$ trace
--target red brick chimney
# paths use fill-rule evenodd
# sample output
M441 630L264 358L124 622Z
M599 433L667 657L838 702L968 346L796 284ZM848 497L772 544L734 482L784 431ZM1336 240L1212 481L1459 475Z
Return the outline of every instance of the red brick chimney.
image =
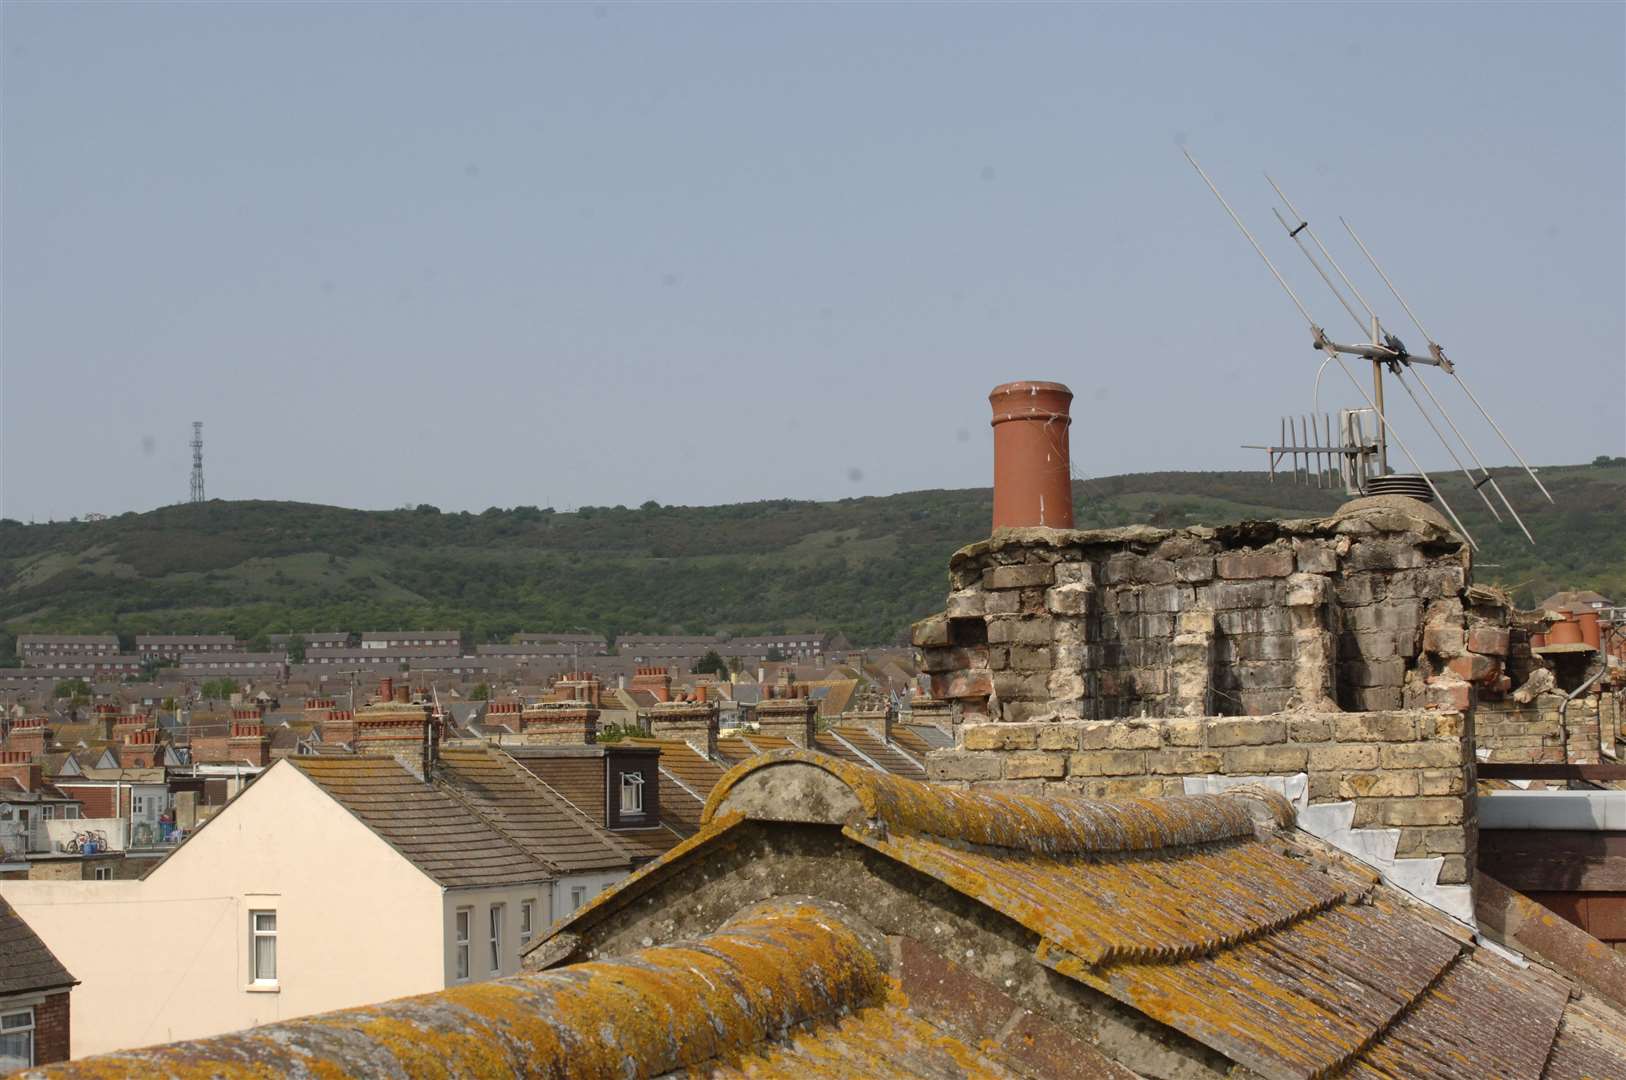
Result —
M321 722L320 727L322 741L334 744L344 744L353 743L355 736L354 711L333 708L328 710L325 717Z
M632 690L644 690L650 692L658 702L671 702L671 677L666 667L638 667L631 685Z
M1070 529L1074 526L1069 449L1070 404L1073 395L1065 385L1056 382L1020 381L997 386L990 394L994 435L994 492L993 529L1044 526Z
M157 727L144 727L125 734L118 750L118 760L121 768L153 768L161 765L163 751Z
M269 738L265 733L259 709L249 710L234 710L229 732L227 752L231 761L246 761L256 766L263 767L269 764Z
M359 753L390 755L418 779L426 779L430 774L438 751L439 731L427 704L414 704L400 700L400 691L396 691L391 679L381 679L379 701L354 713L354 746Z
M524 708L523 702L517 700L491 701L487 706L485 722L488 726L500 725L516 733L521 730L521 719Z
M781 736L802 749L813 749L818 705L801 694L793 693L789 696L773 697L760 701L756 708L755 717L759 729L763 734ZM805 691L805 686L796 688Z
M47 717L43 716L23 717L14 722L7 738L8 749L32 755L44 754L52 743L53 733Z
M523 743L530 745L587 745L595 743L599 710L585 701L562 701L529 705L524 708L520 718L520 729Z
M27 792L38 791L43 785L43 770L42 765L34 761L31 755L25 752L16 750L0 751L0 780L12 779Z
M719 722L719 706L715 703L665 702L652 708L640 710L638 714L640 724L648 735L653 738L681 740L710 760L716 759Z

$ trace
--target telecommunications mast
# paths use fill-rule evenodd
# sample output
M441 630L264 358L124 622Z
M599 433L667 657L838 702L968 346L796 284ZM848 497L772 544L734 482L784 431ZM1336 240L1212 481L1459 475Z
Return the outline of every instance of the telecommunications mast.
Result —
M202 458L203 443L201 434L202 422L196 420L193 424L193 436L190 444L193 458L190 486L190 503L201 503L205 501L205 491Z

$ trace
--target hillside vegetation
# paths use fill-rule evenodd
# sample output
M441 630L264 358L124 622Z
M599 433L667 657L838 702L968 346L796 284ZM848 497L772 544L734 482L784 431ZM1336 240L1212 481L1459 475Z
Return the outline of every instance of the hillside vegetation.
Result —
M822 503L785 500L712 507L583 508L570 514L530 507L444 514L433 507L377 513L297 503L213 501L88 522L30 525L0 521L0 656L10 656L18 632L232 632L247 640L278 631L460 627L471 641L501 640L514 631L583 628L609 633L656 632L842 630L856 643L894 642L910 622L942 606L949 554L988 533L990 489L925 491ZM1626 462L1543 469L1542 476L1558 502L1549 506L1522 472L1496 471L1539 541L1532 549L1511 524L1496 525L1460 476L1444 479L1447 495L1481 543L1476 579L1509 585L1528 604L1561 587L1582 587L1626 597ZM1270 482L1261 472L1187 472L1117 476L1077 484L1078 525L1086 528L1138 523L1177 525L1317 515L1343 502L1340 491Z

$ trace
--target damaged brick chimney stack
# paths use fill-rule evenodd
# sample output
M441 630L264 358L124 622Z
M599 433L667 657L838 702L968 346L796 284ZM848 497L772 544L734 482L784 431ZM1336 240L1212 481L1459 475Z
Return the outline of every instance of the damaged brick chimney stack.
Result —
M990 393L994 439L994 491L993 528L1047 527L1069 529L1074 527L1069 450L1069 438L1071 391L1061 383L1041 381L1019 381L1000 385Z

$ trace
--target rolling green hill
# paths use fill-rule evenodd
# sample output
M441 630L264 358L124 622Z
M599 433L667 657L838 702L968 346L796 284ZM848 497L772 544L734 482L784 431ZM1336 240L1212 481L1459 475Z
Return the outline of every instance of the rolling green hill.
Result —
M917 492L823 503L784 500L711 507L584 508L569 514L531 507L444 514L433 507L377 513L295 503L213 501L88 522L30 525L0 520L0 656L10 656L18 632L232 632L246 639L277 631L459 627L474 641L500 639L515 631L586 627L606 633L840 629L858 644L894 641L910 621L941 607L950 552L988 533L990 489ZM1626 460L1542 470L1558 504L1549 506L1522 472L1496 471L1540 543L1532 549L1511 524L1496 525L1460 476L1443 480L1449 497L1482 544L1476 578L1508 585L1527 604L1560 587L1591 587L1607 595L1626 596ZM1270 482L1260 472L1127 474L1077 484L1078 526L1097 527L1139 522L1178 525L1320 514L1344 501L1338 491Z

